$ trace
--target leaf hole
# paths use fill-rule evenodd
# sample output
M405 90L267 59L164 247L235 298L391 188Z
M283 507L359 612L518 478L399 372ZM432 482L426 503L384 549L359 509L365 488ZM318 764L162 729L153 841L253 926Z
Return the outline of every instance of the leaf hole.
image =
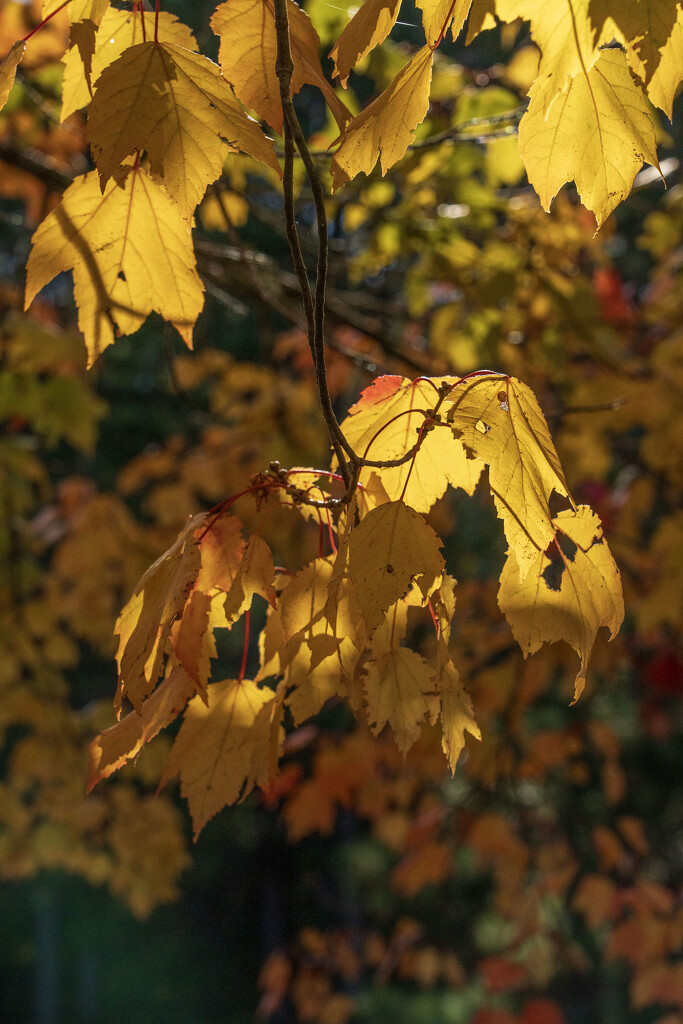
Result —
M553 489L549 501L549 505L550 513L552 518L556 517L560 512L569 510L573 507L567 496L560 494L557 490Z

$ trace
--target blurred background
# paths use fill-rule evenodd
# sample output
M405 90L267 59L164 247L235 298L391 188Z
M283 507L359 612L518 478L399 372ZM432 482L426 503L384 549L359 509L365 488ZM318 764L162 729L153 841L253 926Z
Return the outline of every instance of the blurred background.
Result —
M60 121L60 87L68 24L60 14L34 37L0 123L0 1019L3 1024L242 1024L248 1022L343 1024L681 1024L683 1020L683 868L682 617L683 188L680 96L672 125L658 114L662 180L648 167L599 235L572 188L564 188L547 215L526 182L514 134L538 60L522 22L442 46L435 66L431 109L412 150L385 178L356 179L330 199L329 377L340 417L377 374L463 374L486 367L518 376L534 389L551 427L573 495L598 511L624 581L627 620L614 643L598 638L585 695L570 707L577 657L561 644L524 662L495 603L505 541L484 483L471 498L449 491L430 514L458 585L453 650L484 738L468 741L454 777L447 772L438 728L428 729L404 762L387 733L375 740L340 702L288 735L281 777L267 790L216 816L193 845L187 811L174 786L154 795L173 737L162 734L132 764L85 796L88 742L114 720L114 622L142 572L173 540L188 516L241 491L269 461L325 468L329 462L283 224L278 182L247 157L233 156L197 211L195 241L206 298L192 352L154 315L135 336L119 339L87 373L69 275L58 277L23 313L23 277L32 233L73 177L91 168L81 112ZM407 0L389 40L353 72L346 101L353 110L385 86L423 39L418 13ZM318 532L272 515L267 535L280 565L296 567L317 554ZM216 57L211 1L165 0L162 6L192 28L203 53ZM0 54L41 20L41 3L0 0ZM305 86L296 103L315 151L324 151L336 136L318 92ZM326 53L349 17L348 1L306 3ZM315 253L311 195L298 171L298 206L305 256ZM219 671L234 675L242 656L242 626L224 636ZM451 140L435 147L424 140L446 130Z

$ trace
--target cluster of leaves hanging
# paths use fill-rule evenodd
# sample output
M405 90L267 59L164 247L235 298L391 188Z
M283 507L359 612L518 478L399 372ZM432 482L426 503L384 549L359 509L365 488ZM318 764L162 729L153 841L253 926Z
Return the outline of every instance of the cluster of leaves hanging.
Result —
M273 1L219 3L210 22L220 41L218 65L201 54L191 30L165 11L145 12L137 1L118 10L106 0L44 0L45 20L66 9L70 20L69 49L64 58L62 117L88 105L88 137L97 170L76 179L36 232L27 271L26 304L61 270L72 270L80 324L92 361L120 334L133 333L153 310L161 314L191 344L193 328L203 304L203 289L196 270L191 233L192 217L209 184L219 177L228 151L245 152L276 176L281 172L272 141L245 111L252 111L276 133L282 130L282 110L275 68L276 36ZM633 2L619 6L576 0L550 5L534 0L424 0L419 4L426 42L373 101L354 118L322 72L318 36L307 15L291 0L287 3L293 64L292 92L308 84L319 88L340 131L331 166L333 190L380 162L383 174L405 154L428 111L433 62L448 31L455 40L465 28L468 42L496 23L527 19L541 60L519 128L519 149L530 180L546 209L564 182L574 180L584 203L601 223L627 194L644 160L658 167L651 103L669 115L682 72L683 16L676 2L659 3L654 22L648 6ZM334 76L345 87L353 67L389 36L401 4L365 0L333 46ZM0 66L0 104L4 104L34 31L14 46Z

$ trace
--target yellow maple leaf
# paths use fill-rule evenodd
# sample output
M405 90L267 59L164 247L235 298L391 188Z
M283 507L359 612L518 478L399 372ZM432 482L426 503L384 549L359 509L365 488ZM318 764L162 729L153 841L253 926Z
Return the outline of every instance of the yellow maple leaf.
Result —
M244 105L270 124L280 134L282 130L282 112L279 84L275 71L277 51L273 0L229 0L218 6L211 19L211 28L221 38L219 61L223 73ZM320 89L341 130L352 116L325 78L318 54L319 38L307 14L294 3L287 0L291 53L294 67L291 86L294 95L307 83Z
M108 8L110 0L70 0L67 9L71 23L90 20L99 25L105 12ZM64 6L64 0L44 0L42 12L43 18L47 18L54 14L60 7Z
M439 700L435 690L434 671L420 655L407 648L396 648L367 663L365 669L365 689L368 719L373 732L377 735L387 723L391 726L399 750L405 755L415 742L419 739L424 721L434 722L438 714Z
M673 103L683 76L683 9L679 7L677 19L672 29L671 34L662 48L660 60L647 88L648 95L653 104L665 112L671 121L673 117Z
M18 41L12 47L9 52L0 63L0 109L4 108L15 80L17 69L24 55L26 48L26 43L22 41Z
M187 799L193 823L195 841L207 822L224 807L246 797L255 785L267 784L273 773L273 747L277 753L281 746L283 734L277 713L280 702L272 690L259 688L253 681L228 679L209 685L207 705L198 698L193 699L187 707L182 726L173 747L160 784L161 789L173 776L180 775L182 795Z
M433 408L438 398L438 386L450 378L435 378L433 382L420 378L412 381L396 376L384 376L375 380L363 393L341 425L347 439L358 454L369 459L387 461L400 458L412 449L418 439L418 433L425 420L425 413ZM448 484L463 488L469 495L473 494L483 468L481 461L467 458L461 444L454 444L449 431L434 429L423 435L418 455L413 464L409 461L397 467L382 469L379 474L369 468L361 470L360 481L370 486L379 479L389 499L403 498L408 505L420 512L427 512L444 493Z
M454 772L461 752L465 745L465 731L475 737L481 740L481 733L474 717L471 699L465 690L456 667L451 658L445 643L440 637L436 682L441 704L442 736L442 746L452 772Z
M401 70L385 91L347 125L331 164L334 191L361 172L369 174L379 158L383 174L403 156L414 137L415 130L425 117L428 110L433 58L433 49L425 45Z
M425 598L436 578L442 574L445 562L440 552L439 538L421 515L399 500L378 507L370 511L356 528L351 531L348 541L348 570L360 611L370 632L382 623L388 610L408 589L409 584L414 580Z
M104 69L120 57L126 49L146 39L154 39L155 25L155 12L140 12L133 14L129 11L109 8L103 18L95 42L90 72L85 66L77 50L71 49L63 56L64 73L62 89L61 119L63 120L75 111L87 106L92 98L92 80L96 81ZM161 11L158 15L158 41L173 43L188 50L197 51L197 43L191 30L170 13Z
M88 366L114 341L116 334L133 334L154 310L174 325L190 348L194 325L203 305L203 288L196 270L190 231L175 205L145 171L138 167L126 169L119 181L112 180L102 193L96 171L77 179L68 187L59 204L35 231L27 267L26 308L38 292L59 273L73 269L75 299L79 310L78 320L88 348Z
M559 585L548 575L551 560L545 552L539 552L534 568L521 580L514 553L510 552L500 577L499 603L525 656L538 650L543 644L563 640L569 643L579 655L581 662L576 678L574 700L578 699L584 687L588 660L598 629L604 626L609 629L611 639L616 636L624 616L624 609L620 576L603 535L599 517L587 506L580 506L575 510L562 511L553 521L554 527L569 540L575 549L571 555L565 553L558 545L555 549L561 574Z
M139 712L142 703L154 688L162 668L165 645L175 618L181 614L200 568L201 557L196 532L205 519L204 514L191 518L173 545L142 576L116 623L115 632L120 638L116 657L119 669L119 683L115 700L115 707L119 715L125 695Z
M594 26L589 13L591 0L564 0L550 3L545 0L495 0L496 13L501 20L511 22L520 17L530 22L532 38L541 51L541 58L535 87L535 103L543 118L547 115L556 99L575 76L587 74L598 58Z
M680 16L680 5L669 0L591 0L589 13L596 32L598 44L608 44L615 39L626 49L632 69L646 84L651 81L664 57L664 51ZM679 65L679 81L683 70Z
M195 683L181 666L177 666L142 706L140 714L132 712L97 736L90 745L90 764L87 788L88 793L101 780L108 777L137 755L145 744L151 740L164 728L177 718L196 691Z
M88 135L93 156L104 185L126 158L138 151L145 151L150 162L150 171L189 221L209 184L220 176L227 150L242 150L280 172L271 141L266 139L258 125L245 114L216 65L207 58L171 43L149 41L127 48L118 59L106 67L98 79L88 116Z
M336 65L332 77L339 77L342 86L346 87L350 71L371 49L381 44L388 35L397 19L402 0L365 0L345 27L329 55Z
M435 46L444 38L450 24L453 40L455 41L463 28L473 0L416 0L417 6L421 9L423 26L427 41L430 45Z
M242 525L239 519L230 515L222 515L213 519L201 533L200 544L202 566L197 579L196 588L205 592L218 591L229 592L241 563L245 547L245 542L241 533Z
M210 595L198 589L196 583L185 606L179 622L175 624L171 636L175 656L195 684L200 693L205 696L208 680L211 673L210 662L217 657L216 643L211 626L211 599Z
M575 76L554 103L546 117L541 93L535 83L530 92L530 104L519 126L519 148L530 181L538 193L544 209L549 210L552 200L564 183L573 179L584 205L594 213L599 227L623 198L629 194L635 177L645 161L658 168L654 128L642 88L632 78L626 55L619 49L601 50L598 60L588 73Z
M273 585L274 573L274 566L272 553L268 545L261 537L254 535L247 542L239 567L225 601L224 609L227 622L231 624L251 606L253 596L257 594L262 597L272 606L275 602L275 593Z
M453 389L444 402L447 421L465 448L489 466L489 485L510 546L515 551L520 574L525 575L535 563L539 551L544 551L554 537L550 508L550 499L553 491L564 498L569 496L562 469L543 414L531 389L516 379L491 374L466 378Z

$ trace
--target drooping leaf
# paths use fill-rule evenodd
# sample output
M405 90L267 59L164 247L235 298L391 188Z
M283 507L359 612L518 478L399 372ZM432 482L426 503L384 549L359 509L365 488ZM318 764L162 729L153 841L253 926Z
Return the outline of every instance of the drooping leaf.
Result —
M135 332L151 312L157 311L174 325L190 348L194 324L203 306L203 287L196 271L190 231L175 205L145 171L139 167L127 169L119 182L112 180L102 194L96 171L75 180L65 192L59 205L53 210L34 233L27 267L26 308L38 292L60 272L73 270L75 299L79 309L79 326L85 336L89 365L114 341L116 335Z
M599 42L609 44L614 38L626 49L632 69L645 83L650 83L664 57L664 52L671 37L677 20L680 16L680 5L664 0L591 0L589 14ZM683 75L683 70L678 66L679 75Z
M544 209L549 210L551 201L565 182L574 180L584 205L594 213L599 227L630 191L635 177L645 161L658 168L654 128L642 88L635 82L629 69L626 55L619 49L605 49L587 75L577 74L545 115L543 95L535 83L530 92L530 104L519 126L519 148L530 180L539 195Z
M428 45L413 56L384 92L349 123L341 138L341 143L332 161L333 192L361 172L369 174L379 159L383 175L403 156L414 137L415 130L425 117L429 107L429 95L432 71L433 51Z
M369 459L387 461L402 458L416 443L427 412L434 408L438 397L438 387L446 378L435 379L432 383L420 378L412 382L404 378L387 376L376 379L363 393L342 424L343 431L357 454ZM420 448L414 462L408 461L397 467L376 471L389 499L403 498L408 505L420 512L427 512L444 493L448 484L460 488L473 495L483 467L482 462L467 457L462 445L454 443L449 431L434 428L422 436ZM364 485L371 482L375 470L363 469L360 479Z
M0 63L0 109L4 108L15 80L17 69L24 55L26 47L26 43L22 41L18 41L12 47L9 52Z
M195 840L207 822L224 807L246 797L254 786L267 783L273 774L272 749L279 750L282 740L276 696L272 690L259 688L252 680L228 680L208 685L208 706L197 697L190 702L161 781L160 788L176 775L180 775L182 795L187 799L193 822Z
M378 734L388 722L391 727L399 749L405 755L419 737L425 720L433 722L438 714L439 700L435 690L434 671L420 654L406 648L396 648L367 663L365 670L365 686L368 719L373 733Z
M425 598L436 578L444 571L444 560L440 552L440 539L418 513L399 499L371 510L351 533L348 542L348 569L358 604L369 631L373 631L383 620L388 610L407 590L410 582L414 580Z
M250 607L255 594L261 596L272 606L275 602L275 593L273 585L274 573L273 555L268 545L260 536L253 535L247 543L239 567L225 601L225 613L228 623L232 623Z
M247 117L215 64L207 58L174 44L149 41L130 47L115 61L106 67L98 79L88 118L88 136L103 185L113 176L124 160L137 151L145 151L150 161L150 173L163 187L187 220L191 218L208 185L220 176L227 150L242 150L280 172L272 146L256 123Z
M535 106L542 117L546 117L556 99L577 75L586 76L598 58L594 28L589 12L590 0L563 0L559 3L549 3L543 0L495 0L496 13L501 20L513 21L520 17L529 21L533 40L541 50L541 60L534 88Z
M454 772L461 752L465 745L465 731L481 740L481 732L474 718L471 699L464 688L458 672L446 649L439 661L436 677L436 684L440 695L442 727L443 729L442 746L452 772Z
M177 666L142 706L141 713L131 712L117 723L99 734L90 744L90 764L87 789L89 793L100 780L108 777L137 755L145 744L176 718L196 691L196 686L182 666Z
M351 69L372 49L383 42L391 30L398 16L402 0L364 0L344 29L329 54L335 65L333 77L338 77L342 86L346 87Z
M95 42L91 70L87 69L78 52L72 48L63 57L64 71L61 116L62 121L75 111L87 106L92 98L92 82L97 80L105 68L118 59L127 48L154 37L155 27L155 12L135 12L109 8L103 18ZM173 15L161 10L158 16L157 40L174 44L194 52L199 48L191 30Z
M679 7L677 19L670 36L661 50L661 58L647 88L649 98L653 104L665 112L671 121L673 117L673 103L683 76L683 8Z
M539 552L535 565L521 580L514 553L510 552L501 575L499 603L523 652L527 654L535 652L544 644L564 640L572 646L582 661L576 678L574 701L584 689L588 660L598 629L603 626L609 628L611 638L615 637L623 620L624 610L620 576L603 535L599 518L586 506L580 506L575 510L562 511L553 521L555 528L572 542L576 549L570 557L559 544L555 549L561 573L559 584L551 579L552 586L548 582L548 571L551 560L545 552Z
M117 621L114 631L120 638L116 657L119 669L119 682L115 702L116 711L120 714L123 697L127 697L139 713L143 701L153 691L162 668L165 645L175 618L181 614L200 568L200 550L195 532L204 519L204 515L192 517L172 546L143 575Z
M204 695L211 672L210 661L218 656L213 631L210 627L211 597L197 588L196 583L183 610L181 620L173 631L172 640L174 654L195 684L198 691Z
M245 107L255 111L280 134L282 130L282 112L279 85L275 70L277 49L273 0L229 0L218 6L211 19L211 28L221 39L219 62L224 75ZM319 59L319 38L308 17L292 0L287 1L291 53L294 66L291 86L294 95L306 84L314 85L321 90L341 130L352 116L326 80Z
M444 38L450 25L453 40L455 41L463 28L472 4L472 0L417 0L417 5L422 12L422 20L427 42L434 47Z
M518 380L492 374L466 378L452 390L444 404L447 421L452 425L454 433L468 451L489 465L489 483L499 514L503 520L507 541L516 554L517 564L522 577L535 564L539 551L544 551L554 537L554 528L551 521L550 500L553 490L563 497L568 497L566 482L542 412L532 391Z

